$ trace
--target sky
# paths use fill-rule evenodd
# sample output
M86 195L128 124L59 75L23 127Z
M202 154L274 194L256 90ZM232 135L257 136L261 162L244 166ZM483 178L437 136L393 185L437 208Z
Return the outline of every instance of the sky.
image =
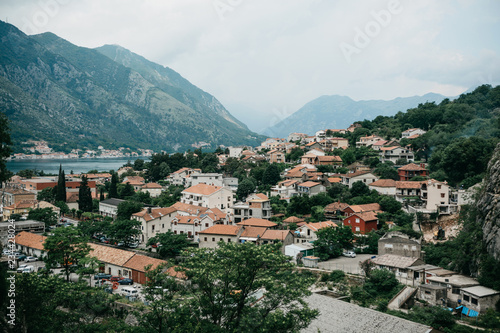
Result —
M310 101L324 95L346 95L356 100L383 99L421 95L431 92L454 96L481 84L498 85L500 80L500 0L442 0L382 0L156 0L0 0L0 19L14 25L29 35L50 31L76 45L93 48L106 44L117 44L164 66L172 68L198 87L212 94L235 116L256 132L270 126L270 120L283 119Z

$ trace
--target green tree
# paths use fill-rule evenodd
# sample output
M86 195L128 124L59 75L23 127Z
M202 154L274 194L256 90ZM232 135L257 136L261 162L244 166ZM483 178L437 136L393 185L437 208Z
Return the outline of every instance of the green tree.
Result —
M129 220L117 219L108 227L107 232L108 237L113 243L117 243L122 242L127 245L136 241L136 240L142 233L140 229L141 225L141 222L136 220Z
M6 164L6 160L10 155L12 151L10 145L12 144L9 131L8 122L7 116L2 112L0 112L0 188L4 182L11 178L12 174L7 168Z
M385 163L380 164L375 168L374 173L380 177L382 179L388 179L399 180L399 175L397 170L393 167L392 163L385 162Z
M60 166L58 178L58 183L56 188L55 199L56 203L58 201L66 202L66 184L64 170L62 170L62 166L60 163Z
M43 222L45 223L46 227L51 226L57 224L58 218L57 213L54 212L51 208L47 207L48 208L38 208L30 210L28 214L28 219Z
M320 258L322 260L326 260L330 258L334 258L342 255L344 249L352 248L352 244L354 239L354 236L350 227L346 226L340 226L336 227L327 227L319 229L316 233L318 238L314 243L316 253Z
M262 177L262 183L265 184L269 185L273 185L277 184L280 180L280 170L277 164L271 162L265 170Z
M136 194L133 186L128 182L125 184L120 184L118 187L118 193L120 198L123 199L128 199Z
M83 211L84 212L91 212L93 208L92 201L92 197L90 188L88 186L88 181L86 176L83 176L80 184L79 191L79 195L78 204L79 210Z
M111 198L118 198L118 192L117 188L118 184L118 174L114 172L112 174L109 190L109 194L108 197Z
M145 161L142 159L137 159L134 161L133 168L134 170L138 171L142 171L144 169L145 165Z
M270 244L258 246L249 242L243 244L221 243L217 249L189 249L193 256L188 256L184 264L184 272L191 280L191 291L193 295L187 302L195 322L200 323L205 331L220 332L264 332L269 331L286 332L299 331L307 326L318 315L318 311L309 308L302 298L310 294L309 288L315 279L309 275L302 274L293 271L293 265L280 251L281 244Z
M50 203L54 203L55 201L55 188L57 187L51 188L53 187L48 187L38 192L37 196L37 200L40 201L46 201Z
M187 234L175 234L171 231L166 231L168 232L158 234L148 240L147 245L149 246L157 244L157 251L161 257L165 258L170 257L174 257L180 254L183 250L189 246L190 242L187 238Z
M381 198L379 201L379 203L383 211L393 214L397 213L402 208L402 204L400 202L393 198L388 196L381 196Z
M48 268L54 268L59 265L63 267L66 276L66 280L69 281L69 276L72 269L72 265L78 265L79 261L85 257L89 253L90 249L89 245L87 244L88 238L83 235L79 229L71 226L63 228L58 228L54 230L53 235L48 236L43 245L47 254L45 261Z
M56 201L54 205L60 209L61 214L69 214L70 210L68 204L67 206L66 202L60 201Z
M244 180L239 183L238 188L236 194L239 200L243 200L243 198L245 198L250 194L254 192L256 187L255 183L253 182L251 178L245 178Z
M357 181L353 183L351 188L350 191L353 197L364 196L368 195L370 194L370 190L368 186L364 183L361 181Z
M139 202L133 201L123 201L118 205L117 210L117 219L127 220L131 218L132 214L136 213L141 211L143 204Z

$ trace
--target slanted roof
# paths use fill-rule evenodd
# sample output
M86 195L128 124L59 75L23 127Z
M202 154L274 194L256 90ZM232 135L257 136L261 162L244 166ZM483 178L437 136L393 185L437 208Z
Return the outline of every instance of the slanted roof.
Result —
M147 222L164 216L173 213L177 211L177 209L173 207L167 207L165 208L152 208L150 213L149 211L148 213L148 208L144 209L140 212L132 214L132 216L140 217L144 219Z
M90 252L90 256L95 256L100 261L110 264L118 266L122 266L136 254L130 251L123 250L108 246L101 245L92 243L87 243L91 248Z
M396 188L401 189L420 189L422 185L422 182L420 181L396 181Z
M309 188L314 187L322 184L319 183L310 181L305 182L300 184L298 184L298 186L307 187Z
M339 156L317 156L317 159L321 162L337 162L341 163L342 161L341 157Z
M313 231L317 231L323 228L330 227L337 227L337 224L331 221L322 221L324 222L310 223L304 224L304 226L312 230Z
M39 250L44 250L43 244L47 237L29 232L23 231L22 231L15 236L15 240L16 244L20 245Z
M203 231L200 232L200 234L208 234L221 235L225 235L236 236L240 230L242 226L226 225L215 225L213 226L208 228Z
M187 213L193 215L198 215L204 213L208 210L208 208L189 204L180 202L177 202L171 206L170 207L170 208L174 208L178 211L186 212Z
M378 212L373 211L370 211L366 212L362 212L356 213L350 216L356 216L360 218L362 220L366 222L371 221L377 220L378 218L377 216ZM345 218L348 219L349 217Z
M396 187L396 181L392 179L380 179L376 181L369 184L369 186L382 187L388 188L389 187Z
M376 203L369 203L371 204L353 205L349 206L353 211L353 212L357 213L373 211L379 211L382 209L381 208L380 204Z
M162 186L160 184L156 183L149 183L145 184L142 188L143 189L162 189Z
M359 171L351 173L350 173L343 175L347 178L353 178L363 175L371 173L371 171L367 170L363 171Z
M256 227L246 226L248 227L244 227L244 229L241 235L240 234L240 238L255 238L262 237L265 232L266 232L267 228L268 227Z
M350 206L347 203L335 202L334 203L328 204L324 209L325 212L336 212L337 210L341 210L341 211Z
M146 271L145 267L151 265L151 269L155 269L156 268L161 264L167 264L167 261L150 257L148 256L136 254L132 252L130 253L134 254L122 267L127 268L141 272L146 272Z
M482 286L475 286L471 287L461 289L463 290L463 291L476 296L479 297L485 297L500 294L500 291L497 291L493 289Z
M111 198L101 201L100 203L109 205L114 206L118 206L120 203L126 201L122 199L112 198Z
M254 218L250 218L250 219L243 220L243 221L236 224L239 226L245 226L264 227L275 227L277 224L273 222L263 219Z
M283 220L284 223L296 223L303 222L304 220L304 219L296 217L297 216L291 216Z
M422 167L421 166L414 163L410 163L406 165L399 168L398 169L398 170L407 171L426 171L426 169Z
M331 183L340 183L342 182L342 178L338 177L331 177L327 179L329 180L328 181Z
M410 257L406 257L389 254L385 254L370 260L377 265L400 268L404 269L416 264L419 265L424 263L420 258Z
M197 216L189 216L177 215L176 217L178 225L179 224L190 224L199 223L199 217Z
M290 234L290 230L271 230L267 229L261 237L261 239L270 240L277 240L284 241L286 237Z
M188 188L182 191L182 193L192 193L202 195L210 195L222 189L222 187L209 185L202 183L195 185Z
M259 198L258 199L254 199L252 200L257 200L259 199L265 201L269 200L269 199L265 194L261 193L258 193L254 195Z
M172 173L173 174L179 174L184 172L190 170L190 168L184 167Z

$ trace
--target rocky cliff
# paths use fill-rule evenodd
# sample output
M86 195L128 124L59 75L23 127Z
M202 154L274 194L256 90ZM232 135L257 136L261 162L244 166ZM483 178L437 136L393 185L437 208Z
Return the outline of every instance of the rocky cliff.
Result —
M484 187L478 198L477 205L480 221L483 229L483 241L485 242L488 253L493 256L496 260L500 260L500 144L498 144L488 165L488 170L484 182Z

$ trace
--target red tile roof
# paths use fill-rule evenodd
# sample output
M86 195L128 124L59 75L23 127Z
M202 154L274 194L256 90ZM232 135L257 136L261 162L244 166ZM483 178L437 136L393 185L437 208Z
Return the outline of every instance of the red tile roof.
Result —
M297 185L299 186L306 187L310 187L308 188L313 187L318 185L322 185L319 183L310 181L306 181L308 182L305 182Z
M369 186L384 187L396 187L396 181L392 179L380 179L376 181L369 184Z
M166 215L171 214L177 211L177 208L176 208L172 206L171 207L161 208L152 208L150 213L148 213L148 209L144 209L140 212L132 214L132 216L140 217L144 219L146 222L162 217Z
M422 167L421 166L414 163L410 163L402 167L398 168L398 170L409 171L426 171L426 169Z
M238 223L236 224L239 226L247 226L266 227L275 227L277 224L273 222L267 221L269 220L255 218L251 218Z
M284 241L286 237L290 234L290 230L266 230L262 236L261 235L261 239L272 240L277 240Z
M157 267L161 264L167 264L167 261L150 257L148 256L136 254L132 252L130 253L134 254L124 265L123 263L123 267L127 268L141 272L145 272L146 271L145 267L151 265L151 269L155 269Z
M195 185L188 188L182 191L182 193L192 193L202 195L210 195L222 189L222 187L209 185L202 183Z
M244 237L253 238L262 237L265 232L266 232L267 228L268 227L258 227L246 226L248 227L244 227L244 229L240 237Z
M377 203L371 203L369 204L357 205L353 205L349 206L355 213L361 212L377 211L381 210L381 206Z
M215 225L213 226L208 228L203 231L200 232L200 234L208 234L223 235L227 235L236 236L240 230L242 226L226 225Z
M198 215L204 213L208 210L208 208L189 204L180 202L176 202L176 203L169 207L171 208L175 208L176 210L185 212L192 215Z
M303 225L310 229L314 231L316 231L323 228L330 227L337 227L337 224L331 221L323 221L325 222L310 223Z
M45 240L47 237L29 232L23 231L22 231L15 236L15 240L16 244L39 250L44 250L43 244Z
M420 181L397 181L396 184L396 188L401 189L420 189L422 184L422 182Z

